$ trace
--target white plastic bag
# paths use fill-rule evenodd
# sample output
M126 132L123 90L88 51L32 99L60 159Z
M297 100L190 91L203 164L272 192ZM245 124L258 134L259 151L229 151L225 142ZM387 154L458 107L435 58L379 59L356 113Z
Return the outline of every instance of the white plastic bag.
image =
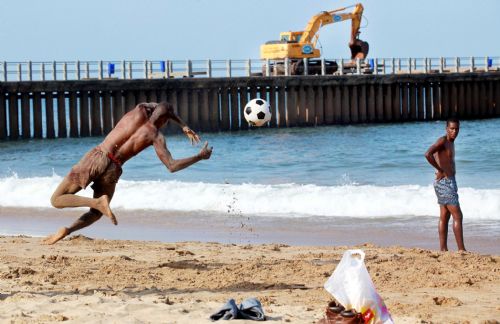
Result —
M365 253L361 250L347 250L331 276L325 283L324 288L341 304L347 309L353 309L363 314L365 320L371 319L366 323L377 323L392 324L393 322L385 304L377 292L364 263Z

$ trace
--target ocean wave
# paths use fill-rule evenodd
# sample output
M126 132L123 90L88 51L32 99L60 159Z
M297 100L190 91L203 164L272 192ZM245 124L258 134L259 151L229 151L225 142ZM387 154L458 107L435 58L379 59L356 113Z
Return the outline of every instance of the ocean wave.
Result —
M112 208L128 210L145 210L194 212L199 211L232 214L264 216L302 217L306 216L353 217L422 216L438 215L438 207L432 186L407 185L391 186L356 185L322 186L311 184L305 185L289 183L276 185L247 184L223 184L196 182L162 181L134 181L120 180L111 204ZM0 207L41 208L50 207L50 196L62 179L61 176L21 178L14 174L0 179ZM500 220L500 189L459 188L459 193L464 217L468 219L483 219ZM89 188L78 194L91 197L93 191Z

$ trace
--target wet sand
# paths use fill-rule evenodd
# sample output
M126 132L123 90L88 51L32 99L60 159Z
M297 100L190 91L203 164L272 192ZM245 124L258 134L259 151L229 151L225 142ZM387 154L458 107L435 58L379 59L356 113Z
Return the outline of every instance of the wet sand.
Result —
M146 210L132 212L117 209L116 214L120 225L114 226L104 217L93 225L76 233L95 238L107 239L150 240L168 242L195 241L244 244L267 243L282 243L292 245L358 245L368 242L382 246L399 245L405 247L415 247L434 250L439 248L437 229L437 217L399 218L394 217L378 218L336 218L322 217L306 218L246 216L237 214L218 215L203 213L162 212ZM84 210L68 209L64 210L48 209L8 208L0 207L0 235L4 234L13 235L46 236L62 226L68 226L82 214ZM500 254L500 227L497 221L479 221L471 222L465 220L464 226L466 249L477 253ZM457 250L450 222L448 243L450 250Z

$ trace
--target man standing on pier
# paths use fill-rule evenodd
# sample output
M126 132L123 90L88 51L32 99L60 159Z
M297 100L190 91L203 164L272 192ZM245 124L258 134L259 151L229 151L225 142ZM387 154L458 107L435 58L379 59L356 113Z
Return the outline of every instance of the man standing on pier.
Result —
M208 148L208 142L206 142L198 154L191 157L175 160L167 148L164 136L160 131L161 127L171 120L179 125L192 144L198 143L200 139L198 135L185 124L174 112L172 105L166 102L161 103L145 103L139 104L132 110L124 115L102 143L88 152L71 170L54 192L51 201L52 205L57 208L76 207L90 207L89 211L85 213L69 227L63 227L54 234L47 237L43 242L47 244L53 244L75 231L90 225L105 215L109 218L113 224L117 225L117 220L110 208L109 203L113 196L117 182L122 173L122 165L128 160L152 144L158 157L170 172L175 172L183 169L201 160L210 158L212 151L212 147ZM93 199L76 195L81 189L85 189L92 181Z
M453 217L453 230L459 251L465 251L462 222L463 217L458 198L458 191L455 176L456 171L455 164L455 153L454 142L458 135L460 123L458 119L454 118L449 118L446 123L446 135L441 137L429 148L425 154L427 160L436 170L436 178L434 182L434 187L440 209L439 231L440 247L441 251L448 251L447 242L448 226L450 215Z

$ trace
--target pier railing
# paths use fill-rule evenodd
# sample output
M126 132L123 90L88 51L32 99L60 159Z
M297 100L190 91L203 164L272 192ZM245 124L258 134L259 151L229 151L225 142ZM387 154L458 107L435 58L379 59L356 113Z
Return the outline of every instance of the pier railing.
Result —
M45 81L68 80L94 80L117 79L127 80L136 79L163 79L192 77L203 78L266 76L272 76L273 72L270 66L273 62L257 59L248 59L244 60L173 60L115 61L110 60L94 61L62 61L40 62L31 61L21 62L0 62L0 81ZM322 67L321 72L315 73L308 73L308 60L304 58L304 75L327 75L325 67L325 61L334 61L338 64L338 68L334 75L349 75L372 74L377 75L400 74L438 74L500 71L500 57L437 57L432 58L371 58L353 61L349 59L321 59ZM290 75L288 68L284 71L284 75ZM288 62L284 62L284 66L289 66Z

